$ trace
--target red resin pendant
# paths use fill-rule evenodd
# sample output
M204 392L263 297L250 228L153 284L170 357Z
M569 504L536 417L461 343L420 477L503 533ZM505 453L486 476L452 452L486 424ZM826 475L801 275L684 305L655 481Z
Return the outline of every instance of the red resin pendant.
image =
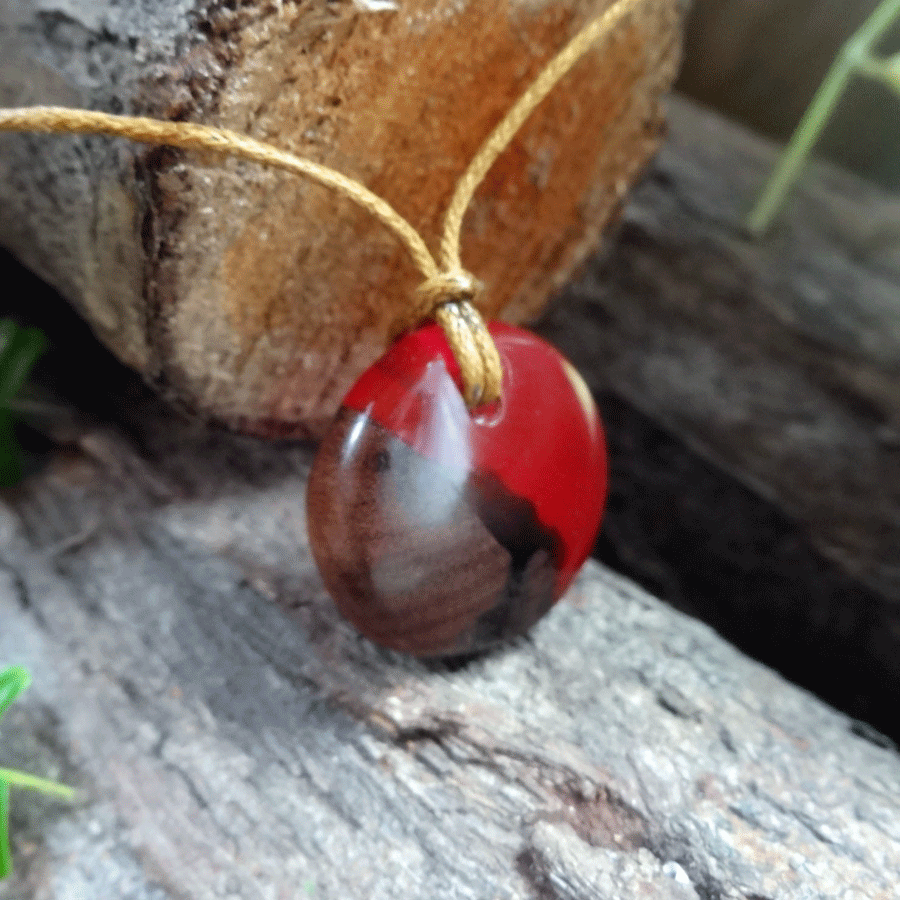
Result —
M502 400L469 413L460 394L458 367L439 327L431 324L401 338L354 384L322 443L311 472L307 502L312 549L323 578L343 615L368 637L385 646L419 656L450 656L481 650L526 632L562 595L589 554L599 527L607 480L604 436L594 402L579 375L557 351L530 333L498 322L489 326L503 365Z

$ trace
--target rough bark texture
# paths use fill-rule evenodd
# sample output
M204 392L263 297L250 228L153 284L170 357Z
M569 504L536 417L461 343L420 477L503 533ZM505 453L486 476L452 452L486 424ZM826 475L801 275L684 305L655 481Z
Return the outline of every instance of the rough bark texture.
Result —
M236 164L212 167L169 151L138 149L107 140L4 137L0 157L0 240L72 301L116 354L190 406L234 425L268 434L319 433L354 377L383 351L390 329L407 306L418 277L392 235L346 201L299 179ZM0 7L0 102L9 105L50 102L101 107L216 124L261 137L357 177L395 206L434 245L443 209L456 180L484 138L550 56L589 18L610 5L608 0L531 0L363 2L171 0L124 7L109 0L4 0ZM486 283L483 309L516 320L535 315L592 248L658 142L661 119L658 100L675 75L682 0L647 0L603 47L583 61L540 108L496 165L474 201L463 235L464 262Z
M771 900L894 900L900 862L900 757L874 735L740 654L710 631L591 562L567 598L519 645L456 668L428 667L377 650L338 619L311 566L302 511L308 451L208 433L129 395L130 437L113 427L83 432L74 448L5 501L0 514L0 662L31 666L36 684L4 724L3 761L58 775L81 788L83 798L73 809L49 806L17 793L13 818L18 874L0 893L16 900L271 898L439 898Z

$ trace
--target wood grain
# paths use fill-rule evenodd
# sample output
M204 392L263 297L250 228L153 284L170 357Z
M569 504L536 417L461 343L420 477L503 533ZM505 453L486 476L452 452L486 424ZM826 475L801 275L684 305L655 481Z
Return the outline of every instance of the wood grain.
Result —
M12 798L17 877L0 888L2 900L67 900L126 896L135 900L283 900L307 893L328 900L485 900L634 900L804 900L812 896L894 900L900 860L900 757L887 736L830 708L738 652L717 634L594 563L526 641L461 667L427 666L374 648L339 618L313 568L303 510L310 449L230 435L179 416L77 334L59 306L45 302L46 328L57 322L58 394L78 397L82 420L28 483L0 498L0 664L30 666L35 684L4 721L3 762L67 780L83 791L80 804L64 809L20 793ZM735 226L742 203L772 161L773 147L705 112L676 107L670 146L628 212L618 243L558 309L553 329L596 386L618 387L704 455L706 470L665 447L657 473L668 494L644 492L651 524L716 592L715 609L746 627L758 617L795 655L832 627L824 661L838 679L853 675L846 619L883 615L859 624L869 643L868 663L896 711L896 658L886 604L855 608L860 594L836 589L829 616L765 564L792 548L747 542L733 494L702 484L717 446L732 448L724 464L798 521L802 488L830 482L834 490L807 499L860 531L889 518L892 417L887 385L890 329L873 325L898 264L890 199L842 173L821 168L780 232L763 246L742 239ZM827 284L870 286L832 294L850 328L836 329L808 299ZM618 483L639 474L649 455L623 436ZM703 552L717 542L746 567L730 582ZM873 454L885 468L859 469L860 454L824 453L828 438ZM676 507L690 526L690 554L669 533ZM673 303L664 327L645 324L661 294ZM759 305L780 284L780 320ZM871 552L856 564L871 573L891 560ZM782 334L776 344L755 343L757 357L738 338ZM603 324L622 349L608 367ZM809 583L821 585L829 573L814 560ZM785 417L745 415L744 403Z
M680 606L699 612L739 643L770 658L785 671L897 735L896 698L900 689L900 372L900 209L895 196L832 166L813 165L770 237L756 241L742 230L741 220L775 161L778 146L689 103L672 100L669 141L623 217L619 238L564 295L538 329L574 361L608 410L607 429L615 445L611 509L606 518L606 556Z
M165 150L138 150L98 140L4 138L0 166L0 240L75 303L112 350L174 398L209 417L264 434L320 435L353 378L379 355L417 280L401 249L364 214L318 187L243 165L213 167ZM204 4L165 0L142 27L123 19L112 2L61 4L62 29L53 28L52 3L29 1L0 12L0 34L11 53L0 71L0 94L6 103L65 102L117 108L220 125L266 139L356 177L390 201L433 244L451 188L486 135L543 65L588 18L609 6L608 0L506 0L362 5L354 2ZM476 196L462 236L465 263L487 284L482 307L515 321L534 316L593 247L657 145L662 118L658 100L676 74L681 0L647 0L601 49L587 57L526 125Z
M428 667L379 650L341 621L312 566L302 511L309 451L201 430L131 390L118 399L130 418L127 432L113 422L91 429L0 507L0 665L16 662L31 668L35 685L4 723L3 762L63 778L81 789L81 802L67 809L15 794L12 827L18 875L0 889L3 900L51 900L125 896L138 900L262 900L310 895L325 900L459 900L561 898L690 900L842 896L856 900L894 900L900 860L900 758L885 741L737 652L710 630L591 562L571 592L520 644L457 668Z

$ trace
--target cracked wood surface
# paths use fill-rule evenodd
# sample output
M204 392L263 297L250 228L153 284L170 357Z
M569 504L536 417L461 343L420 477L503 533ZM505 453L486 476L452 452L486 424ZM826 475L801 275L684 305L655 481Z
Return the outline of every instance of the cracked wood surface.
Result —
M17 875L0 889L3 900L122 900L334 898L625 900L640 896L665 900L894 900L900 861L900 756L868 731L740 654L709 630L591 561L565 600L523 642L462 666L428 666L380 651L339 620L312 566L302 513L309 450L214 433L176 418L126 382L119 391L129 426L92 427L0 505L0 662L30 666L35 684L3 725L3 761L61 777L80 788L82 800L71 810L16 793L12 815Z
M302 179L240 163L207 164L196 156L99 139L4 135L0 141L0 241L70 300L118 356L177 399L219 421L264 435L320 434L357 375L377 358L421 279L394 236L352 203ZM436 249L443 212L458 179L488 134L547 62L589 18L610 7L612 0L409 0L367 4L350 0L162 0L139 4L99 0L0 0L0 103L77 105L202 122L261 138L360 180L395 207ZM537 314L593 248L658 145L663 118L659 100L676 75L684 0L644 0L597 51L588 54L534 113L491 170L469 209L462 235L463 262L484 282L483 309L519 321Z

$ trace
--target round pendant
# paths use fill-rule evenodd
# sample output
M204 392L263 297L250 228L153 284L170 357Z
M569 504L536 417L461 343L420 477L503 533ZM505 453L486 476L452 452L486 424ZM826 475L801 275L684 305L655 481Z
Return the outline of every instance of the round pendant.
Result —
M498 403L469 412L460 393L458 367L439 327L430 324L401 338L353 385L322 443L310 474L307 502L311 548L325 583L343 615L365 636L387 647L419 656L450 656L481 650L524 633L560 598L591 551L600 523L607 479L605 443L596 407L582 378L556 350L532 334L498 322L489 326L503 365L502 399Z

